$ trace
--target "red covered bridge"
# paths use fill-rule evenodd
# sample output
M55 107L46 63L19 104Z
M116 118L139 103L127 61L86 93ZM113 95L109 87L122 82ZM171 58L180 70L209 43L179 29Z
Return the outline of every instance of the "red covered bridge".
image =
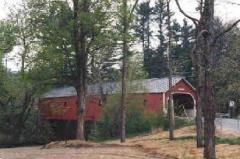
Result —
M74 87L63 87L54 89L44 94L40 100L39 106L41 114L43 118L50 121L60 122L69 121L76 121L77 117L76 96L76 92ZM160 79L155 78L153 79L138 80L127 83L129 87L128 91L131 96L135 96L135 98L143 98L142 101L146 111L154 112L155 111L161 111L166 112L169 95L169 83L168 78L164 78ZM183 116L195 117L195 110L197 96L195 88L184 78L179 76L175 76L172 80L173 86L171 89L173 96L174 102L174 106L176 111L176 115ZM95 121L99 119L101 115L103 99L102 97L105 96L120 92L120 83L109 83L90 85L88 87L88 94L86 102L86 112L85 121Z

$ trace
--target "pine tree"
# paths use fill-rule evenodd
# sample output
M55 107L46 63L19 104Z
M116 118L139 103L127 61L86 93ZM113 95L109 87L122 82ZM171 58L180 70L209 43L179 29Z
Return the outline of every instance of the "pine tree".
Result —
M150 7L150 1L145 2L141 3L137 9L136 15L137 17L137 23L138 23L135 30L137 34L140 38L142 45L144 61L144 67L146 71L147 72L148 72L150 78L152 75L152 71L151 64L152 66L151 59L152 61L152 56L154 52L151 48L151 43L152 33L150 25L151 25L152 19L153 9L154 8Z
M191 51L193 44L193 34L194 30L191 25L190 26L184 18L183 22L183 26L179 26L179 24L175 24L175 27L172 27L173 33L174 31L175 43L173 53L174 74L182 75L188 79L190 81L194 83L195 82L194 78L195 79L193 67L191 59Z
M167 59L165 55L167 48L166 34L164 32L167 26L166 22L167 18L167 5L165 0L158 0L154 8L154 15L156 16L155 21L157 22L158 26L158 35L157 35L159 42L158 48L152 56L151 65L151 67L150 67L152 71L151 73L151 77L162 77L167 76L168 72L167 74L168 67L167 69Z

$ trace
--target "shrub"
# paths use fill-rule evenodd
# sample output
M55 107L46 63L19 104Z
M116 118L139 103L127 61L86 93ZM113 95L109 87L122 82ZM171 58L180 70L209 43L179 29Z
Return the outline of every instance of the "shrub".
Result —
M104 107L101 119L97 123L97 134L99 138L106 138L104 139L118 137L119 135L119 129L120 105L119 101L120 101L119 95L115 94L117 95L112 95L107 97L107 102ZM127 135L131 135L146 132L151 130L154 122L152 122L152 118L150 117L151 115L144 112L144 108L141 103L144 103L140 100L134 100L135 97L129 97L128 99L127 106L126 127L126 131ZM137 98L140 99L142 98Z
M138 99L145 99L140 97L142 96L140 95L134 95L134 97L132 96L128 97L127 107L126 126L126 133L129 137L130 136L142 133L149 132L154 129L157 128L161 128L167 131L169 126L168 117L162 113L162 111L152 112L146 112L143 105L143 101ZM107 102L104 106L102 115L100 121L97 122L97 134L96 138L99 139L117 138L119 135L119 127L120 105L119 100L120 102L120 95L116 94L107 97ZM176 128L180 128L186 126L193 125L195 121L191 121L184 119L176 118L175 123L176 121Z
M120 99L118 96L114 95L113 96L109 96L107 97L107 101L108 101L104 106L102 114L100 121L97 122L97 137L104 138L112 138L118 136L119 114L119 104L115 101L119 101Z
M54 134L49 122L44 120L39 121L37 112L33 112L29 118L26 122L22 133L20 143L27 144L44 144L50 142L53 138L53 136Z
M43 144L48 143L52 138L53 133L52 132L50 125L45 121L40 122L42 123L38 123L38 116L37 112L33 111L31 111L28 117L22 126L23 127L18 127L14 125L9 125L8 129L6 126L1 128L0 131L0 147L12 147L20 145L24 145ZM16 133L14 133L14 129L18 129L19 130L15 132L21 133L16 137ZM0 122L0 123L5 121L3 117Z

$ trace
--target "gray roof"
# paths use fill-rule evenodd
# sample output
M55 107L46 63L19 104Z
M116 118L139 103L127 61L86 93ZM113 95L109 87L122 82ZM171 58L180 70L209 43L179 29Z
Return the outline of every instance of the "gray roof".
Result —
M159 78L155 78L153 79L149 79L137 80L128 82L128 92L131 93L153 93L168 92L169 82L168 78L164 78L158 79ZM92 95L101 94L101 93L106 94L111 94L115 93L120 92L121 88L121 83L119 82L108 82L110 83L96 84L92 85L88 85L88 94ZM76 91L74 87L64 87L60 88L57 88L50 91L44 94L43 97L44 98L59 97L76 96ZM185 80L194 90L194 88L189 82L184 79L184 77L179 76L175 76L172 78L172 82L173 86L181 80Z

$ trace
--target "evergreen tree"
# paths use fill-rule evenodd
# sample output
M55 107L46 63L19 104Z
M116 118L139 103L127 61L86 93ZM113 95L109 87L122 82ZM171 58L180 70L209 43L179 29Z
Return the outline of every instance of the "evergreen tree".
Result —
M158 25L158 33L157 37L159 41L159 44L157 49L152 56L151 65L151 73L149 73L150 77L155 77L159 78L160 77L167 76L168 72L166 55L165 55L167 48L166 36L165 32L166 28L167 12L167 5L165 0L158 0L156 4L155 5L154 10L155 20Z
M179 24L175 23L175 26L172 27L174 33L175 45L173 53L174 73L180 75L182 75L187 78L192 82L194 82L194 77L195 79L194 73L192 68L193 68L191 59L190 55L192 46L193 46L193 32L194 30L191 25L190 26L184 18L183 22L183 26L179 26Z
M136 15L137 17L137 21L138 25L137 25L135 30L137 34L140 38L142 45L144 61L144 66L143 66L148 73L150 77L152 76L152 72L151 65L152 56L154 53L154 52L151 48L151 44L152 32L150 27L152 20L151 20L153 12L153 8L151 7L150 6L150 1L145 2L141 3L137 9Z
M166 32L167 26L166 24L167 20L167 5L165 0L158 0L154 6L155 7L150 7L150 1L144 2L140 4L137 10L137 25L135 28L136 33L140 38L143 50L144 68L147 73L149 78L157 78L164 77L168 75L167 60L166 54L167 48L167 36ZM192 64L190 56L191 48L193 40L192 35L193 31L192 26L188 24L186 20L183 21L183 26L181 26L175 19L171 24L172 39L171 44L172 42L172 52L173 74L177 75L181 75L185 76L192 81L194 81L194 77L193 73ZM154 29L150 27L154 23L156 23L158 27L157 29L158 33L156 36L158 40L158 45L156 49L151 48L151 42L154 37L152 34ZM172 17L174 13L171 11L170 16Z

